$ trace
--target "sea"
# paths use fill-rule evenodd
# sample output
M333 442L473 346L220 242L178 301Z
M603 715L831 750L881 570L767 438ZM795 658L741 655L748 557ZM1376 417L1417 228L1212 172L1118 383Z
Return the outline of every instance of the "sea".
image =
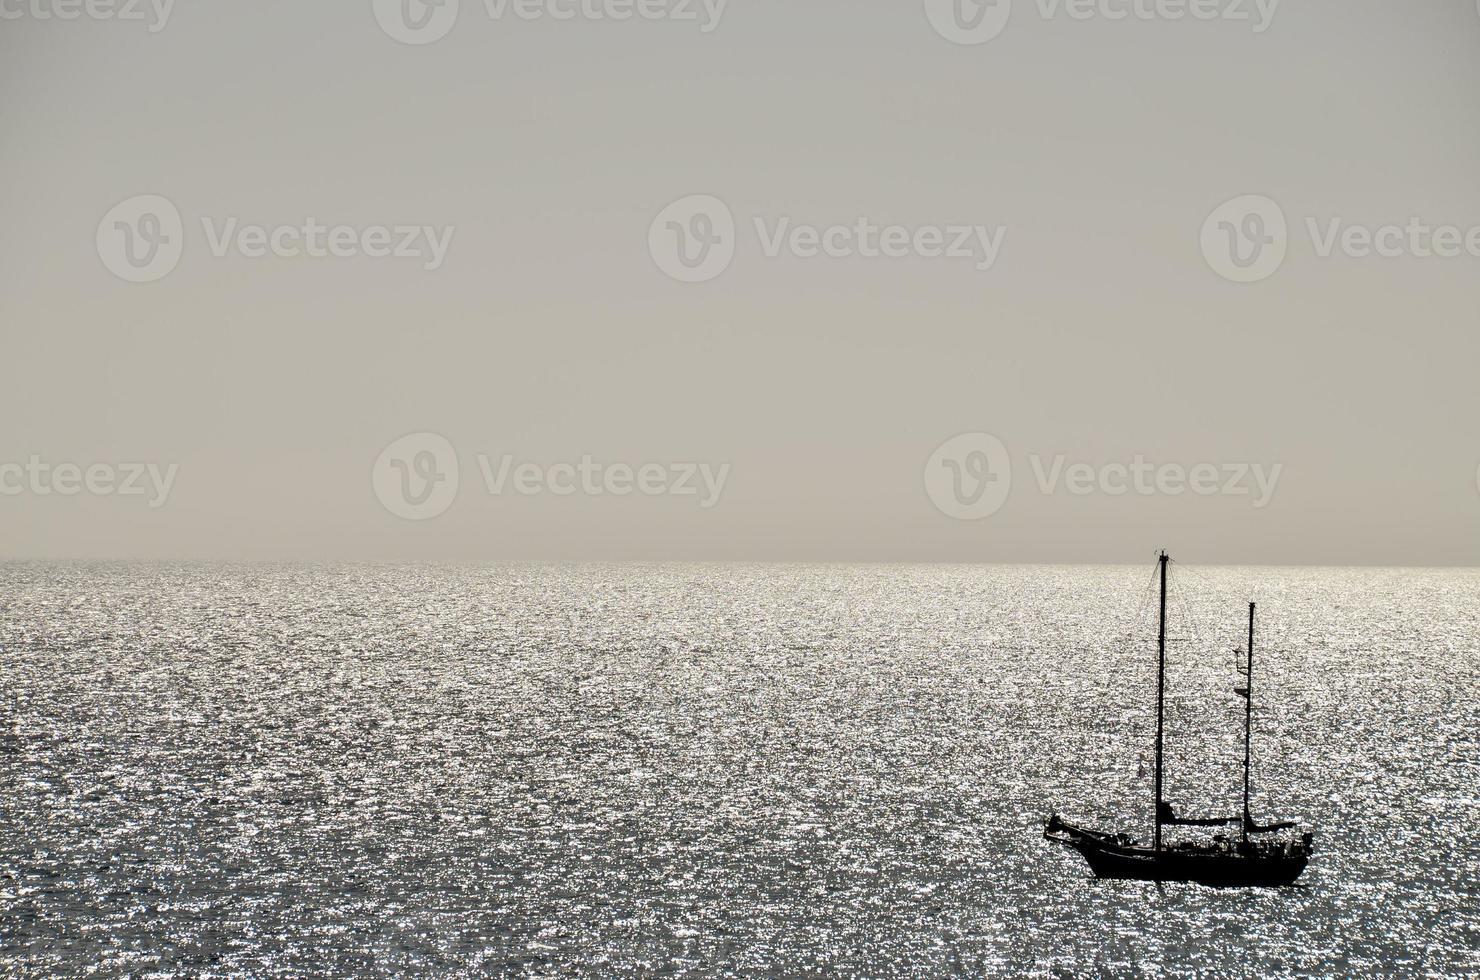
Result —
M1241 806L1243 710L1237 666L1256 601L1252 809L1257 819L1293 818L1315 834L1315 856L1296 888L1253 890L1094 880L1080 856L1042 838L1050 813L1144 838L1150 834L1157 665L1154 556L1137 566L642 564L332 565L11 563L0 565L0 974L277 977L370 975L693 976L1474 976L1480 969L1480 569L1171 567L1168 608L1166 792L1184 815L1233 814Z

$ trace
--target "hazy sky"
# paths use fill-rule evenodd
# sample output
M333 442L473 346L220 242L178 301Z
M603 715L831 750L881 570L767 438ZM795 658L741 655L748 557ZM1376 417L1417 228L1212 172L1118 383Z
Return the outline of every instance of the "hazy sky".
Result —
M1480 564L1480 329L1480 13L1474 0L1198 0L1216 19L1177 18L1185 3L1118 0L1071 10L1047 0L963 6L821 0L641 0L655 19L593 19L631 0L553 0L492 15L481 0L436 9L395 3L192 0L136 8L141 18L45 18L69 0L0 0L0 332L0 557L342 559L640 558L1039 561L1141 560L1163 545L1188 562ZM149 200L157 194L179 211L178 232Z

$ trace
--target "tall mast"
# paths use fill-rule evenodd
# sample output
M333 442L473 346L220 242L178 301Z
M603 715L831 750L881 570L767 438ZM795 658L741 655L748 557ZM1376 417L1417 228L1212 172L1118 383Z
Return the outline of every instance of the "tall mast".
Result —
M1157 723L1155 749L1155 764L1154 779L1155 801L1154 818L1155 822L1154 847L1158 853L1162 847L1163 750L1165 669L1166 655L1166 612L1168 555L1163 551L1159 556L1160 592L1158 646Z
M1253 666L1255 602L1249 602L1249 625L1247 655L1247 666L1245 680L1244 696L1246 704L1244 759L1243 805L1242 818L1243 831L1242 839L1247 842L1250 819L1250 780L1252 701L1252 674Z

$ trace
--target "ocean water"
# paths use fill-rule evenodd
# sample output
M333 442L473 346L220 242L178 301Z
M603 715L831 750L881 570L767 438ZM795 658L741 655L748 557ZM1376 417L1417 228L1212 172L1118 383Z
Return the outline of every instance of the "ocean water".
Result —
M1255 814L1299 818L1316 831L1317 854L1297 889L1245 891L1093 880L1079 856L1041 839L1049 812L1148 834L1155 671L1149 559L1140 567L637 565L346 566L21 564L0 565L0 972L289 976L360 973L1034 975L1474 975L1480 956L1480 570L1173 568L1167 792L1186 813L1232 812L1239 784L1241 702L1231 691L1250 598L1260 601Z

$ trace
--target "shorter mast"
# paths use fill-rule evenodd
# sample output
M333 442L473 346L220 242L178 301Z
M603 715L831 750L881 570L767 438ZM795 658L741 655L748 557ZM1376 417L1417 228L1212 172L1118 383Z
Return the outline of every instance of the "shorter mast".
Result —
M1247 842L1251 820L1250 807L1251 732L1252 720L1252 674L1253 666L1255 602L1249 602L1249 625L1245 685L1242 692L1246 703L1245 722L1243 798L1242 823L1242 839Z
M1167 566L1169 558L1163 550L1159 558L1160 590L1158 644L1157 721L1155 748L1154 790L1155 796L1154 823L1154 850L1159 853L1162 847L1163 799L1163 755L1166 630Z

